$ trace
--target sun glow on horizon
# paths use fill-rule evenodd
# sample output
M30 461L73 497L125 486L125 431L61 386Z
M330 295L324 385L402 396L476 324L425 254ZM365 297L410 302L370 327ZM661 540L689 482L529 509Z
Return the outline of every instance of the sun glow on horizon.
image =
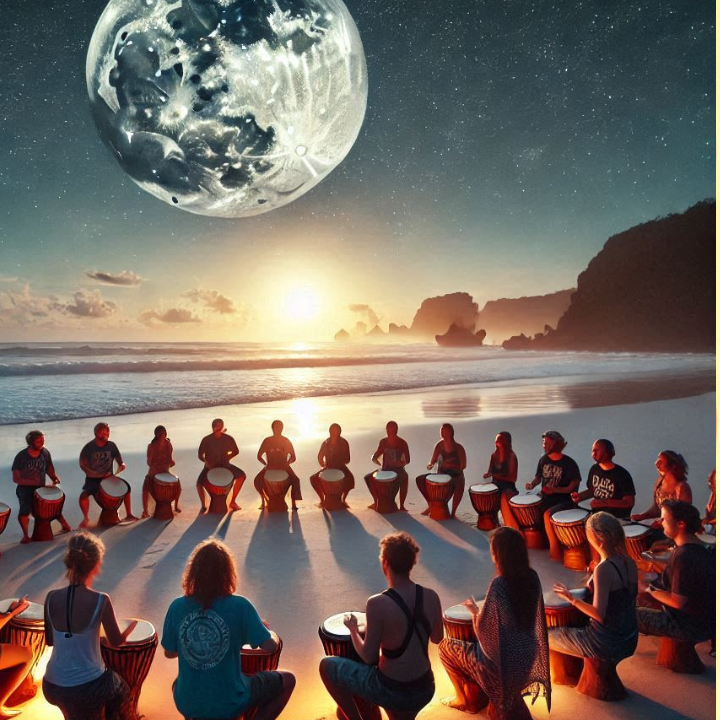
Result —
M285 297L284 308L288 318L298 321L305 321L313 319L318 315L320 308L320 298L317 292L310 286L297 286L290 289Z

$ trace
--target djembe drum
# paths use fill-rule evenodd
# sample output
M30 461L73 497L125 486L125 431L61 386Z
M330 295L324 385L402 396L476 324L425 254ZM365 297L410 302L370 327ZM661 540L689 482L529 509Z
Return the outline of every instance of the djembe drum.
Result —
M227 496L232 488L234 479L232 471L227 468L220 467L209 469L206 474L206 479L204 483L204 488L208 491L210 498L209 512L212 513L225 515L227 512Z
M124 479L114 476L101 480L98 491L95 498L101 509L101 514L99 520L99 525L104 526L112 526L117 525L120 521L118 510L124 502L124 498L130 491L130 486Z
M35 541L48 541L52 540L54 536L52 531L51 522L59 518L62 513L65 497L64 493L58 486L47 486L43 487L38 487L33 494L33 504L32 509L35 520L32 538Z
M152 624L143 620L138 620L137 624L121 647L111 647L105 638L101 636L101 652L103 660L107 666L113 670L126 681L130 689L134 717L138 716L137 708L142 685L148 675L158 644L158 636ZM129 619L118 620L119 630L124 631L130 623Z
M241 649L241 669L243 674L248 675L253 675L262 671L273 671L277 670L283 646L282 641L275 631L270 631L272 639L275 640L278 646L276 650L271 653L266 652L260 648L253 648L249 645L243 645Z
M467 642L477 642L473 626L473 618L468 609L462 603L443 610L443 623L445 634L448 638L460 640ZM478 605L482 607L482 602Z
M450 517L448 503L452 497L455 485L452 476L445 474L431 474L424 475L424 486L429 508L429 518L436 520L444 520Z
M267 507L269 512L287 512L288 508L285 498L288 490L291 486L291 482L288 472L281 470L273 470L265 469L263 476L264 491L267 498Z
M171 520L175 517L172 507L172 503L177 501L180 495L180 485L179 478L170 472L165 473L158 473L152 478L150 493L155 502L155 511L153 517L159 520Z
M11 706L24 702L29 695L36 693L36 686L34 674L46 647L44 621L44 605L30 602L29 607L9 621L0 632L0 643L6 643L17 646L27 647L32 655L32 663L26 676L11 696L6 700L6 705ZM7 613L9 607L16 597L0 601L0 613Z
M584 627L588 621L588 617L574 606L567 600L558 596L553 590L544 594L544 600L546 624L548 629L563 627ZM550 666L552 682L559 685L575 685L584 667L582 658L573 657L550 649ZM579 600L584 599L586 591L584 588L570 590L573 596Z
M623 526L623 531L625 535L625 545L627 553L636 563L639 572L647 572L652 569L652 565L648 560L643 557L643 553L649 550L653 543L653 538L654 534L651 528L640 524L627 524Z
M0 535L4 532L11 514L11 508L4 503L0 502Z
M355 615L358 621L358 629L361 635L364 635L366 618L363 612L352 611L348 613L341 613L327 618L320 626L318 632L326 656L347 658L358 662L362 662L353 646L349 630L344 623L344 617L349 614ZM366 720L382 720L379 707L359 697L353 696L362 717Z
M469 489L469 496L473 507L478 514L477 528L483 530L491 530L499 526L498 517L498 512L500 508L500 500L501 496L499 488L493 483L473 484Z
M318 476L320 486L324 496L323 509L330 511L341 510L345 509L342 499L344 488L345 473L339 469L326 468L320 472Z
M526 493L513 496L507 501L524 537L527 548L532 549L547 548L547 540L543 528L543 505L542 498L534 493Z
M586 510L578 509L572 509L556 512L550 519L559 542L563 547L563 563L565 567L578 571L583 571L587 569L590 550L585 529L585 522L589 514Z
M398 493L400 486L400 482L397 475L394 471L387 471L379 470L372 473L369 482L376 500L376 509L378 513L385 514L393 513L398 511L398 507L395 499Z

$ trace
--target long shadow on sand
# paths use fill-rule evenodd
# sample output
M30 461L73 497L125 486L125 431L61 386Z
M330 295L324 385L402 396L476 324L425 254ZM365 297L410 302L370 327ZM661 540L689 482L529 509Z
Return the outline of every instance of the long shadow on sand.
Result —
M261 608L272 599L277 600L277 596L292 598L294 604L306 593L310 592L307 580L310 563L309 553L302 531L301 521L298 513L273 513L263 512L258 518L244 558L245 578L251 588L253 600Z
M176 587L179 592L180 587L179 578L182 574L187 559L196 545L202 541L221 532L223 538L232 515L223 516L206 514L198 514L174 545L168 549L152 568L152 582L147 582L143 588L143 604L152 604L156 596L157 588ZM165 525L158 523L161 527Z
M3 582L10 582L19 577L22 581L20 588L20 595L28 594L33 601L42 601L42 596L55 585L46 569L53 564L57 565L57 576L61 578L65 571L62 561L66 546L65 542L59 539L52 543L34 543L29 546L39 553L25 564L17 566L9 577L3 574ZM3 556L7 562L15 551L20 552L22 548L18 547L4 551Z
M359 519L349 511L347 512L323 513L328 531L330 549L343 573L352 576L354 583L362 582L365 589L369 594L377 591L378 583L383 582L379 564L377 558L379 553L378 538L368 533ZM369 566L378 568L375 578L368 572Z
M397 530L407 532L413 536L421 547L421 561L440 582L449 586L455 585L459 577L490 577L493 573L487 540L474 529L457 520L438 523L430 521L421 522L408 513L394 513L385 517ZM448 533L457 536L459 544L449 540Z

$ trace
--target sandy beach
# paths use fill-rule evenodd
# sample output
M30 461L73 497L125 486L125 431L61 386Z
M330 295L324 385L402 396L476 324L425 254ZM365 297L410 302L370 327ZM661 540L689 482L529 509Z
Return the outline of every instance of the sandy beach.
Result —
M182 513L166 524L152 519L98 531L107 547L104 569L95 587L110 593L119 615L148 619L160 633L168 603L181 593L180 580L187 556L197 542L215 533L235 551L240 576L238 592L248 596L285 643L280 665L297 674L297 689L282 718L333 718L335 709L319 678L316 665L323 654L316 627L331 613L364 609L365 597L385 587L377 558L378 538L399 528L414 534L422 549L414 579L437 590L446 608L472 594L482 596L493 574L486 534L474 528L476 516L466 496L455 520L439 523L419 515L424 503L411 480L407 514L383 516L365 508L370 500L361 476L374 468L369 461L388 419L395 419L411 448L410 478L425 470L442 421L454 422L457 439L468 453L467 486L481 480L498 430L510 430L519 460L519 483L531 479L541 451L541 432L558 428L569 442L566 450L585 474L592 463L589 448L596 437L610 437L617 447L616 461L630 470L636 483L638 512L647 508L656 474L653 464L658 452L669 447L685 454L696 506L703 508L707 498L706 476L715 464L715 395L702 386L686 393L692 397L648 401L647 393L615 392L612 406L599 402L598 393L556 379L550 383L529 382L491 388L457 387L397 393L332 397L105 418L128 466L124 476L133 487L133 510L140 515L140 488L145 472L145 450L155 424L165 424L175 447L176 471L183 484ZM214 417L222 417L241 450L237 463L252 478L260 467L254 456L273 419L281 418L299 456L295 468L302 481L304 499L296 515L259 515L257 495L249 480L238 497L242 510L226 517L199 515L194 481L200 468L196 449ZM715 715L715 661L708 656L708 643L698 649L709 670L702 676L679 676L655 666L656 640L642 637L636 655L621 664L619 673L631 696L620 704L603 704L563 687L553 687L553 717L563 719L591 713L601 717L711 720ZM34 602L43 602L47 591L63 583L63 539L21 546L9 466L30 426L6 426L0 436L0 472L3 479L0 500L12 506L13 514L0 542L0 573L3 598L27 593ZM317 470L316 454L331 422L340 422L353 452L350 467L359 483L348 499L352 510L330 515L319 510L307 477ZM91 438L94 419L49 422L42 425L66 495L65 515L75 527L81 516L76 502L83 480L76 462L80 447ZM139 708L150 720L181 717L174 709L170 689L178 664L164 658L159 650L143 689ZM437 683L436 696L420 717L457 718L461 715L439 704L452 690L433 648L431 655ZM532 550L532 561L547 590L557 578L578 587L583 577L547 560L544 552ZM62 714L39 697L26 706L22 717L34 720L60 718ZM542 700L531 711L536 718L548 716ZM91 518L100 512L91 504Z

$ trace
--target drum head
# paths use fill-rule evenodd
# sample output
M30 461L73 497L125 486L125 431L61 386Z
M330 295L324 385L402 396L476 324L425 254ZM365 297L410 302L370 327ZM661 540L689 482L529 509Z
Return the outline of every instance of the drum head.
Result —
M250 645L246 644L242 646L241 651L242 655L262 656L266 656L272 654L265 651L260 648L252 648ZM280 639L276 632L270 631L271 638L279 645L280 643Z
M699 540L707 545L715 545L716 540L716 536L711 534L701 533L697 535Z
M344 479L345 475L343 471L339 469L325 469L318 474L320 478L325 481L336 482L342 481Z
M0 502L0 515L3 515L9 512L10 512L10 507L4 503Z
M391 471L387 471L379 470L380 471L375 471L374 476L377 481L382 482L390 482L396 480L397 476L395 472Z
M124 480L116 476L112 476L102 480L100 483L100 487L105 494L111 497L120 498L125 496L129 490L129 484Z
M573 509L556 512L551 518L552 522L559 524L570 524L584 521L588 517L589 513L585 510L579 509Z
M449 619L468 623L472 621L472 617L469 610L463 604L458 604L444 610L444 616Z
M555 608L571 607L571 603L567 600L558 596L554 591L549 591L543 594L544 603L546 607ZM570 592L576 600L582 600L585 595L585 588L579 588L575 589L571 589Z
M15 617L14 620L44 623L44 605L32 602L30 602L29 607ZM11 604L20 598L7 598L9 599L0 600L0 613L7 613Z
M623 531L627 539L628 538L638 538L650 533L651 531L648 527L641 525L633 524L623 525Z
M593 500L593 498L589 498L587 499L579 502L578 504L578 508L581 509L585 510L589 513L593 511L591 504Z
M46 501L56 501L64 498L64 492L59 487L53 486L48 486L44 487L38 487L35 491L36 495Z
M498 486L493 483L485 483L483 484L475 484L470 487L470 492L477 493L492 493L498 491Z
M431 482L438 484L446 484L451 481L451 476L446 474L428 474L426 477L426 481Z
M358 628L361 633L365 632L366 616L364 612L354 611L349 611L334 615L326 619L322 625L323 632L328 636L336 639L347 640L350 638L350 632L343 622L346 615L351 614L357 618L358 622Z
M512 505L523 506L529 506L543 503L541 497L534 493L525 493L523 494L519 494L514 496L509 499L509 503Z
M125 644L140 644L145 643L153 638L156 633L154 626L150 622L138 619L137 624L128 637ZM131 619L118 619L118 626L123 633L131 621Z
M288 479L289 476L288 473L282 470L265 470L264 478L270 482L282 482Z
M233 482L233 472L226 468L213 468L207 471L207 481L211 484L220 487L224 487Z
M170 484L174 484L179 482L179 478L173 474L168 472L169 473L159 473L154 476L155 480L162 483Z

